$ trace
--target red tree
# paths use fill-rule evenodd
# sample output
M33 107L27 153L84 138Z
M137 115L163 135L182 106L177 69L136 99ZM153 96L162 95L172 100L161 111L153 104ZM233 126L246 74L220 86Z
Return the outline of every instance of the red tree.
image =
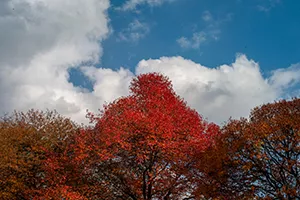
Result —
M81 154L78 154L87 165L86 171L90 176L94 183L102 184L106 190L105 196L100 199L176 199L190 198L196 186L190 173L194 164L193 156L202 151L211 143L211 137L218 132L218 126L206 122L202 118L195 110L190 109L180 97L176 95L168 78L156 73L152 73L139 76L133 80L130 87L131 95L119 99L106 106L100 116L96 117L91 115L91 120L96 120L97 124L92 131L88 131L78 139Z

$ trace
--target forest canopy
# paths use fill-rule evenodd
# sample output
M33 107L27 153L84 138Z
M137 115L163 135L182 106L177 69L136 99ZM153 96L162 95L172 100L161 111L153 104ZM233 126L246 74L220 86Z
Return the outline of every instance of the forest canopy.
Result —
M100 113L88 113L88 117L92 123L88 126L80 125L54 111L29 110L28 112L15 112L0 119L0 199L117 199L131 200L170 199L300 199L300 99L283 100L255 107L248 118L230 119L221 127L216 124L206 121L204 117L188 106L184 100L176 94L168 77L155 73L141 74L132 80L129 95L118 99L104 106Z

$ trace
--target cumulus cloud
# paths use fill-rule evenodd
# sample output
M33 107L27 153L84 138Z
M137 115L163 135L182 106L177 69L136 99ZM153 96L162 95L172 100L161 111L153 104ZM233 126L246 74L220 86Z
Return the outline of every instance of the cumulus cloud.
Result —
M85 116L85 109L93 104L89 101L89 95L80 88L74 87L68 80L69 78L68 69L79 65L83 62L97 63L102 54L102 49L98 42L106 38L109 32L108 19L106 12L109 6L109 0L42 0L38 1L30 0L1 0L0 5L0 89L1 94L0 105L0 113L9 112L14 109L22 110L26 110L30 108L49 109L57 109L60 113L73 117L75 120L82 121L81 115Z
M238 118L242 116L247 116L252 108L263 103L270 102L281 97L285 91L281 88L288 88L291 83L300 82L300 76L299 69L294 66L284 69L279 69L273 72L272 77L264 78L261 73L259 66L255 61L249 59L244 55L238 55L234 63L230 65L222 65L216 68L209 68L196 63L190 60L187 60L181 57L164 57L157 59L144 60L140 61L136 69L136 74L151 72L159 72L165 74L172 80L175 91L186 100L189 105L194 108L205 117L212 121L219 123L226 121L229 117Z
M90 66L81 66L85 63L96 63L100 59L102 54L101 41L105 39L110 32L108 22L107 10L109 6L108 0L38 0L1 0L0 5L0 92L0 113L10 112L14 109L21 110L27 110L31 108L46 109L55 109L60 113L77 121L85 123L89 120L85 120L86 109L96 112L105 102L109 102L121 96L128 95L128 87L132 78L141 73L154 72L160 72L170 77L176 91L194 108L210 120L219 123L227 120L229 116L235 117L246 116L251 108L262 103L272 101L280 97L300 82L299 63L287 68L273 71L270 77L264 78L257 63L243 55L238 55L234 63L213 68L209 68L181 57L165 57L140 61L136 67L135 73L123 68L115 70ZM93 88L91 92L79 87L75 87L69 80L69 70L74 67L81 71L92 84Z
M91 94L92 96L97 97L97 101L100 102L105 102L109 103L109 102L122 96L124 96L128 95L128 90L130 82L134 76L134 74L130 71L121 67L118 71L114 71L111 69L103 68L87 67L83 67L81 68L82 72L86 75L86 77L93 81L93 90ZM102 105L97 104L98 108L101 108Z
M138 7L136 6L143 5L147 5L153 7L162 5L163 3L172 2L176 0L129 0L125 2L122 6L117 8L118 10L127 11L134 10Z
M129 24L127 28L121 31L118 35L119 36L118 39L120 41L133 42L137 42L141 39L145 37L150 31L150 28L148 24L140 21L136 19Z

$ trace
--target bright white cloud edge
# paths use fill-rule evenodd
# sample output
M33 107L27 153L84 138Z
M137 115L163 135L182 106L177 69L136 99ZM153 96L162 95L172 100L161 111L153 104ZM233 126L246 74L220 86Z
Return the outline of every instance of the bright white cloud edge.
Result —
M128 87L132 78L136 75L153 72L159 72L169 77L172 82L175 91L187 101L188 105L197 110L205 118L216 123L221 124L230 118L248 117L251 109L264 103L272 102L288 95L290 89L296 84L300 82L300 64L296 64L289 67L275 70L270 77L266 78L263 77L258 63L249 59L243 54L238 54L234 63L213 68L209 68L179 56L175 57L163 57L156 59L143 60L139 62L135 69L135 73L122 68L118 71L113 71L110 69L90 67L84 67L83 72L89 78L95 81L93 94L96 96L106 91L107 92L106 99L114 100L117 96L123 96L128 94Z
M159 59L151 60L153 59L140 61L136 69L136 74L151 72L160 72L166 75L172 80L175 91L186 100L189 105L209 120L220 124L226 121L231 117L236 118L248 116L251 109L264 103L271 102L287 95L292 86L300 82L300 64L290 66L292 67L280 69L273 71L271 76L267 78L263 77L258 63L249 59L243 54L238 54L234 63L228 65L224 65L214 68L209 68L181 57L163 57Z
M19 110L26 110L31 108L46 109L44 108L56 109L61 113L72 118L77 121L83 121L85 114L85 109L92 107L96 102L100 102L106 99L102 96L96 96L86 92L82 89L74 86L69 81L69 75L68 70L73 67L77 67L83 62L97 63L102 54L102 49L99 43L107 37L110 31L108 23L107 9L109 8L109 0L42 0L38 1L32 0L1 0L0 5L0 89L1 94L0 103L0 114L10 112L14 109Z

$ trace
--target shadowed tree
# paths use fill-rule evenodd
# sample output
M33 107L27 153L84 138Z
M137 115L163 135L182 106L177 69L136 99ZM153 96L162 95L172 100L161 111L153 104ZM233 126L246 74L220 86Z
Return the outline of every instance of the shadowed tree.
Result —
M202 157L213 160L217 163L215 168L208 162L204 162L200 169L206 172L202 179L212 182L208 186L213 192L207 192L207 197L218 196L230 199L242 198L247 199L259 198L264 199L300 199L300 99L294 99L290 101L281 101L264 105L256 108L251 112L249 119L231 120L223 129L217 140L216 145L211 152L202 154ZM205 163L208 165L204 169Z

